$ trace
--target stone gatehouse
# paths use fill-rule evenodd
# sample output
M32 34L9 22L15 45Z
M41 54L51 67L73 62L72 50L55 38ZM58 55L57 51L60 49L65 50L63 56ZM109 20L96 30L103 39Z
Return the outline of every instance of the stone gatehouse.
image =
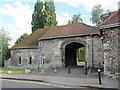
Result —
M20 42L12 47L11 50L11 57L10 59L6 61L5 66L9 68L24 68L22 69L29 68L33 69L44 68L53 68L57 67L62 68L66 67L70 65L75 66L79 65L78 62L86 62L88 67L98 67L99 63L101 63L104 68L104 75L112 78L117 79L119 78L120 66L120 62L119 64L120 58L119 52L120 48L119 43L120 36L119 38L120 30L120 8L119 10L111 14L107 14L103 15L105 19L99 26L98 28L93 27L82 23L73 24L69 25L59 26L41 29L36 30L36 31ZM85 49L85 54L84 58L86 58L82 61L82 60L79 61L76 54L78 49L84 47Z
M85 58L84 62L87 62L88 67L98 67L99 63L103 63L103 48L101 38L99 34L100 34L98 29L94 27L81 23L77 23L79 24L75 24L60 26L42 29L39 29L20 42L12 47L11 50L11 59L9 60L9 64L6 63L8 68L30 68L35 69L43 67L46 68L52 68L57 67L61 68L66 67L70 64L71 66L75 66L77 65L76 54L77 49L82 48L80 47L85 47Z
M76 65L77 65L76 56L76 50L80 48L81 47L85 47L86 49L85 59L87 63L88 61L88 66L91 67L94 65L95 67L99 65L99 62L103 62L103 51L102 51L103 49L101 41L99 38L99 36L86 36L82 37L79 37L65 38L49 40L43 40L39 42L39 46L41 46L40 50L41 52L40 51L41 60L45 60L41 62L45 62L42 64L45 64L46 67L53 67L51 66L58 67L65 67L69 65L69 64L73 66ZM94 50L91 49L94 48ZM93 46L95 47L92 47Z

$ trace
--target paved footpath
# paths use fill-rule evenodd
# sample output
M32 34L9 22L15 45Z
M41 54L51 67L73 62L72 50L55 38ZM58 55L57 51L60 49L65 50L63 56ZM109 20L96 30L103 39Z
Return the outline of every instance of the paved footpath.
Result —
M16 75L4 74L0 74L0 77L3 78L13 79L33 81L42 81L54 84L69 86L73 87L74 88L78 88L82 86L82 87L86 87L101 88L108 88L114 90L114 89L118 89L118 80L107 79L103 77L102 80L102 85L99 85L98 77L93 76L95 77L93 77L89 75L85 76L85 74L83 78L83 76L79 77L73 77L72 73L70 74L66 74L64 77L62 74L56 73L49 74L45 73L38 72L36 73L22 74Z

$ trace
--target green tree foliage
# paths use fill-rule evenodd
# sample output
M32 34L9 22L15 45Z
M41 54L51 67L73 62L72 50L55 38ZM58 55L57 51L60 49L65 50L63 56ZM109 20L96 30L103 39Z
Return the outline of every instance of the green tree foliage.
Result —
M16 40L15 44L16 44L26 38L28 35L29 34L25 33L23 34Z
M77 52L77 57L78 61L85 61L85 52L86 48L84 47L82 47L78 49Z
M95 5L92 10L92 19L91 19L94 25L95 24L97 25L101 23L101 16L103 12L103 10L100 4L96 5Z
M0 66L4 66L4 61L10 58L10 50L8 46L9 46L9 43L10 39L7 32L5 32L3 28L0 30Z
M43 21L43 2L39 0L36 1L38 2L36 2L34 7L34 11L32 15L32 19L31 23L32 27L32 32L33 32L39 28L44 28Z
M44 7L45 5L45 8L43 12L44 14L44 23L43 21L44 27L50 27L58 25L57 24L56 15L55 10L55 6L53 0L45 0Z
M56 16L55 9L54 1L52 0L45 0L45 3L41 2L43 1L38 0L37 1L34 8L34 13L32 15L32 23L31 21L32 27L32 32L33 32L39 28L43 28L47 27L56 26L57 24Z
M80 14L75 14L72 18L72 19L68 21L68 25L69 24L79 23L82 22L82 19Z

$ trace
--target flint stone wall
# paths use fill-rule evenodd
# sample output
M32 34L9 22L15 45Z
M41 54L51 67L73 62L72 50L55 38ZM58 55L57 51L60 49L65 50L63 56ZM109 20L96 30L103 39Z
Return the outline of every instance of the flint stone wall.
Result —
M6 60L6 65L4 65L8 68L19 69L26 69L24 68L33 69L37 69L38 67L38 56L37 49L14 49L16 50L11 50L11 60L10 58L7 62ZM21 57L21 64L19 64L19 57ZM32 59L31 64L29 63L30 61L29 62L30 58L31 56L31 61Z
M92 36L94 37L88 36L84 36L86 37L79 37L67 38L57 39L47 40L39 41L40 52L40 56L39 54L41 60L42 60L41 64L43 64L43 67L46 68L63 67L65 66L64 61L65 57L63 55L64 53L62 49L63 47L64 49L65 45L70 43L75 42L82 44L84 44L86 48L86 61L88 62L88 66L91 67L92 67L92 39L93 41L93 51L94 63L95 67L98 67L99 63L103 63L104 59L103 61L103 49L101 37L97 36ZM62 46L63 43L64 43L66 44Z
M120 53L118 53L120 48L119 43L119 38L120 40L119 36L120 32L119 34L120 31L120 27L118 27L116 28L104 29L104 34L103 32L104 36L104 41L103 39L104 47L104 57L105 65L104 63L105 67L104 65L104 70L106 77L114 79L118 79L120 69L119 65L120 67L120 55L117 55Z
M103 63L103 48L102 44L101 37L97 36L85 36L83 37L77 37L67 38L55 39L39 41L38 49L17 49L11 50L11 59L6 62L6 66L9 68L13 68L15 69L19 68L23 69L28 68L33 69L44 68L53 68L57 67L62 68L65 66L64 59L65 61L65 55L64 48L65 50L65 45L69 44L73 42L76 42L82 44L86 47L86 57L85 55L86 60L88 63L88 67L92 67L92 53L93 55L94 65L96 67L98 67L99 63ZM32 57L32 64L29 64L29 58ZM22 62L20 65L19 62L19 57L21 57ZM93 43L93 53L92 52L92 41ZM40 65L39 63L40 61Z

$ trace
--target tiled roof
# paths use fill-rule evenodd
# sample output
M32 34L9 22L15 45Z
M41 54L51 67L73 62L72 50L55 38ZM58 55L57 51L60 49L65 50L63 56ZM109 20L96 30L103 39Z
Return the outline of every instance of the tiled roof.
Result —
M111 24L120 23L120 9L117 11L109 17L103 22L100 24L100 26L105 25Z
M12 47L10 48L16 48L29 47L34 47L38 45L38 38L43 35L46 31L46 29L39 29L37 30L33 33L31 34L23 40L18 43Z
M73 24L56 27L50 28L49 29L45 34L40 37L42 38L55 37L65 36L72 35L84 34L95 33L97 33L98 32L96 28L90 26L82 23L76 23L78 24Z
M29 47L33 47L38 46L38 39L41 38L57 37L65 36L74 35L86 34L95 33L99 33L99 30L96 28L82 23L78 23L76 24L71 24L60 26L53 27L41 29L39 29L34 32L26 38L17 44L12 47L13 48Z

